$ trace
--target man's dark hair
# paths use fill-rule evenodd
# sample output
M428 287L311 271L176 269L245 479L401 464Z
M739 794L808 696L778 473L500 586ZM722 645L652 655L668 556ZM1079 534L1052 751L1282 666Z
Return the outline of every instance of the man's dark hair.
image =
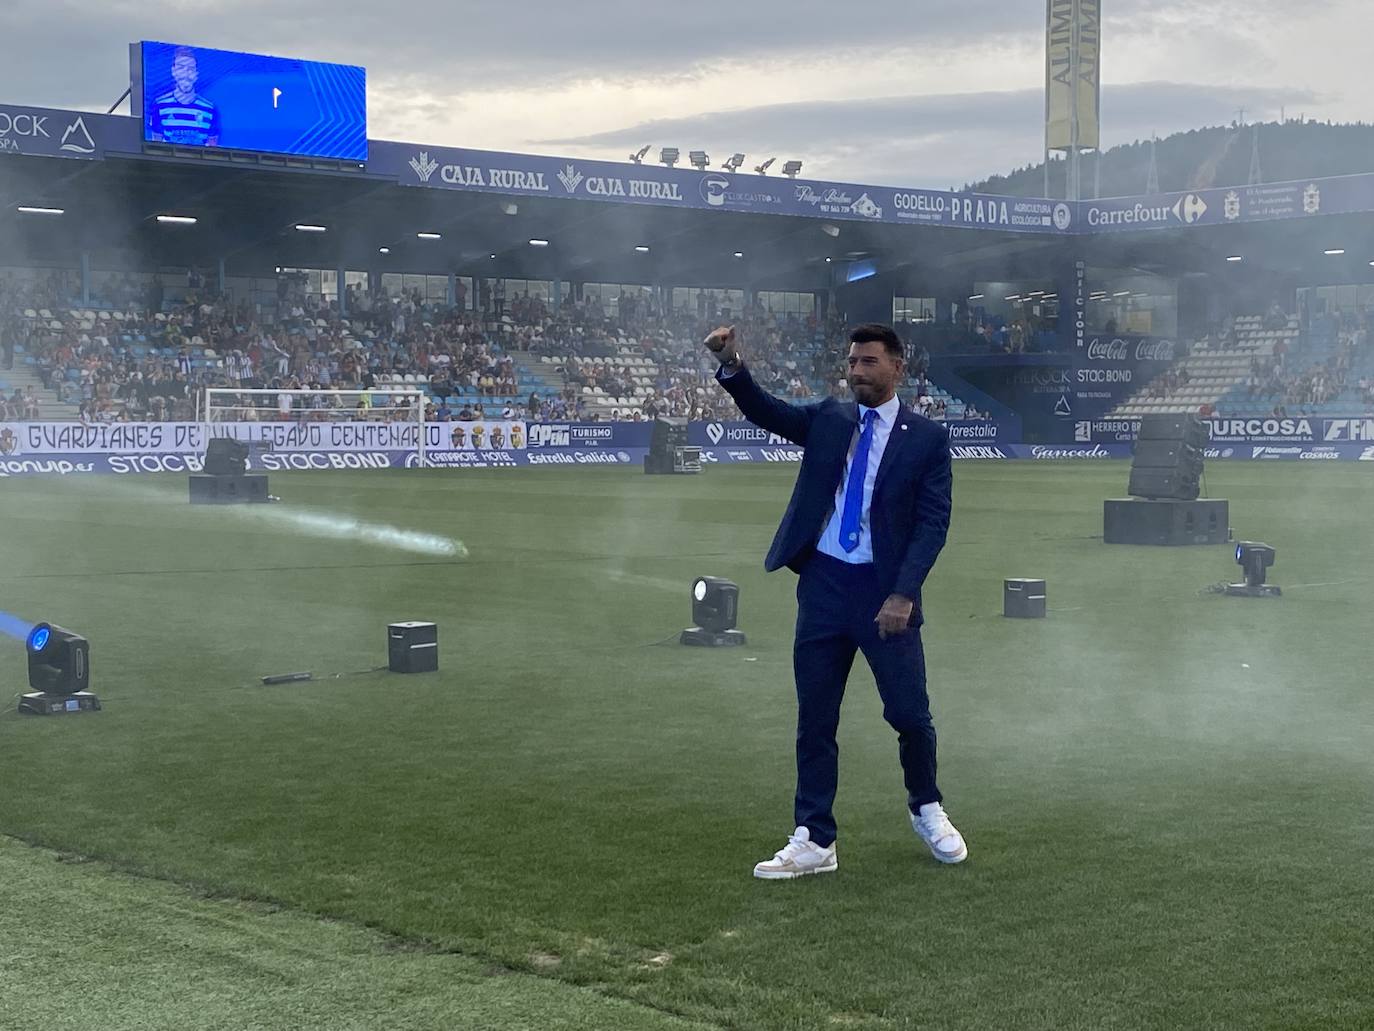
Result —
M884 344L887 352L890 356L899 359L904 358L904 345L893 328L886 325L874 323L868 323L856 327L850 334L850 342L860 344L872 342L880 342Z

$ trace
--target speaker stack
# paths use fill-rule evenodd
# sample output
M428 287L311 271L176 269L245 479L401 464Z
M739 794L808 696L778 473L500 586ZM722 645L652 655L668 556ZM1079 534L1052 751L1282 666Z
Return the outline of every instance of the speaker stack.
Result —
M218 437L210 439L203 461L203 473L189 476L189 499L191 504L231 504L264 503L268 501L268 477L264 474L250 474L246 472L249 444L232 438Z
M1192 415L1158 415L1142 417L1133 457L1128 488L1129 498L1104 501L1104 543L1174 546L1225 543L1228 536L1229 505L1225 499L1203 499L1199 498L1205 448L1209 440L1207 425Z
M687 419L660 417L655 420L649 449L644 466L646 474L692 474L701 472L701 447L687 445L688 432Z

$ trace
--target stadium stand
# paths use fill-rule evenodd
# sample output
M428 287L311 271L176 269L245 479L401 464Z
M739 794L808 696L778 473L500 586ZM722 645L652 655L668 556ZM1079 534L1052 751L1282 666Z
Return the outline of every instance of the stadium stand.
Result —
M756 307L730 318L730 312L657 311L651 302L624 297L609 316L598 301L566 302L553 311L526 292L509 300L484 290L486 311L428 303L417 292L395 296L348 287L343 318L334 302L306 292L297 280L284 276L274 303L236 301L209 292L200 274L192 268L184 292L158 296L132 275L116 274L104 283L102 303L73 307L68 283L61 274L0 277L0 322L14 349L14 369L4 372L4 418L96 421L193 420L200 389L209 386L254 389L361 389L374 391L374 405L385 406L389 391L419 389L431 395L426 417L440 420L496 417L559 420L649 419L663 414L711 421L738 417L731 401L713 384L713 368L699 342L722 317L740 325L754 373L769 390L796 400L843 394L844 329L838 322L797 315L780 316ZM916 345L904 397L930 418L981 417L926 378L923 347Z
M1273 308L1269 313L1238 316L1215 338L1204 338L1181 360L1113 410L1109 417L1126 418L1152 414L1196 412L1239 417L1302 415L1324 417L1354 416L1374 412L1374 351L1370 348L1371 330L1369 313L1334 313L1314 318L1305 333L1298 317Z
M1299 334L1297 317L1283 315L1281 324L1271 317L1267 322L1262 316L1239 316L1215 337L1205 337L1190 349L1188 354L1109 413L1110 418L1127 418L1153 414L1214 412L1233 389L1244 383L1259 362L1268 361L1292 348Z

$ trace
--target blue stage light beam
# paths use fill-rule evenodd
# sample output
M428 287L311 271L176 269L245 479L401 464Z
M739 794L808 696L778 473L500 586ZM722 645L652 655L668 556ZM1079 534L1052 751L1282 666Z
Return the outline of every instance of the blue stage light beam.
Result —
M0 632L21 641L27 641L30 632L36 624L14 615L0 611Z

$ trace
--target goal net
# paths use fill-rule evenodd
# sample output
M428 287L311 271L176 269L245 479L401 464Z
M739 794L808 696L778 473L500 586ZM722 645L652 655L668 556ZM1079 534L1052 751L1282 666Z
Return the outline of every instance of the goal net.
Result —
M420 390L392 388L367 390L245 389L214 387L204 389L198 420L209 424L212 435L229 435L248 441L265 441L317 438L328 423L337 428L330 435L344 434L360 439L385 439L397 449L414 450L421 468L426 465L425 406L429 397ZM295 427L294 433L282 427Z

